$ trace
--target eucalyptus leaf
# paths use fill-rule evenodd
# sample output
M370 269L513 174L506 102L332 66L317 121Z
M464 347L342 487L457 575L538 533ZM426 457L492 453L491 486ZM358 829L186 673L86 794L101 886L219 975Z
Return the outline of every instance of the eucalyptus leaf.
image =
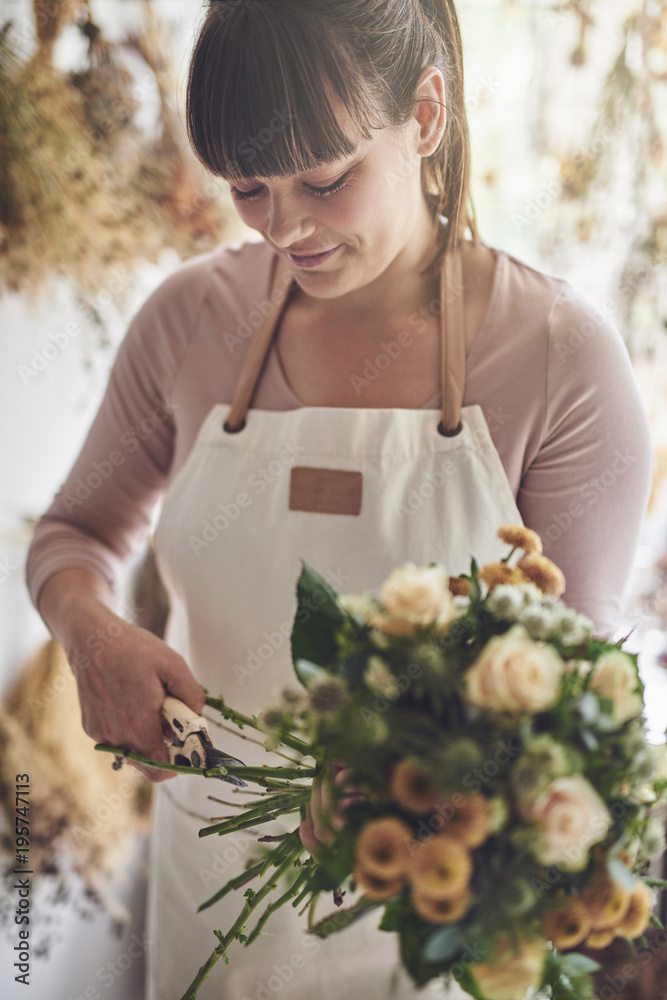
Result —
M433 932L426 942L423 951L423 956L427 962L436 963L445 963L455 956L461 949L465 939L458 927L450 927L440 928Z
M620 886L631 893L635 885L635 878L625 864L616 857L609 857L607 861L607 868L610 875Z
M595 723L599 717L600 711L600 706L599 701L595 694L591 692L586 692L581 699L579 703L579 713L586 724L590 725Z
M297 676L301 683L307 688L318 680L330 677L330 672L326 669L306 659L297 659L294 665Z
M591 731L587 729L582 729L580 734L582 741L591 752L593 752L599 748L599 741Z

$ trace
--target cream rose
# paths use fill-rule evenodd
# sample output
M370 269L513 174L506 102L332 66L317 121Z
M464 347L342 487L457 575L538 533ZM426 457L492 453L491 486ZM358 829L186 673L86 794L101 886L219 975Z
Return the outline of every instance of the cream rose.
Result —
M589 688L603 697L613 700L613 717L621 724L641 714L643 709L643 699L639 693L635 693L635 689L638 685L638 676L636 667L632 659L621 650L606 652L596 661Z
M542 976L546 944L546 940L536 940L523 942L519 952L515 953L508 939L504 937L497 942L490 962L472 966L471 970L478 985L489 1000L522 1000L529 988L539 986Z
M523 625L515 624L505 634L491 638L465 676L466 685L465 698L477 706L503 711L536 713L553 705L558 697L564 669L563 660L551 645L533 640Z
M413 635L416 625L425 625L437 622L441 624L457 616L458 612L448 587L449 577L442 565L418 567L413 562L407 562L393 570L382 586L380 598L387 612L375 615L370 621L373 626L397 635Z
M537 857L545 864L561 864L568 870L579 871L587 864L589 847L605 838L611 823L611 817L604 803L590 783L581 774L553 780L536 800L530 811L529 818L541 827L541 833L534 850Z

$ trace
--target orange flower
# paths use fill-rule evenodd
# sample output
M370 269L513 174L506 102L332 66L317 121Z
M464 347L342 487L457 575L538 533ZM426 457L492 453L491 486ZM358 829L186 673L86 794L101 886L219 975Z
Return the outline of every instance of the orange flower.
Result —
M573 897L567 898L556 908L548 910L541 916L541 926L544 933L558 949L569 949L574 947L590 934L592 927L592 921L587 907L580 898Z
M388 899L398 893L405 883L404 879L400 878L392 880L382 878L372 874L360 868L356 868L353 873L355 881L364 891L369 898L375 900L381 900Z
M457 921L464 915L468 907L471 896L471 891L467 890L459 896L446 899L440 899L419 893L412 893L412 904L416 912L424 919L433 923L444 923Z
M470 587L470 581L460 576L458 577L449 577L449 589L454 596L468 596Z
M648 926L652 910L652 904L650 892L646 884L638 881L630 895L630 903L622 919L613 930L616 936L634 939L642 934Z
M566 583L564 575L558 566L546 557L534 552L530 552L522 557L516 564L525 576L546 594L558 597L565 591Z
M439 801L441 796L441 790L426 773L416 767L406 759L402 759L395 765L392 775L390 787L390 793L395 802L409 813L419 816L429 813Z
M391 817L384 817L369 822L362 829L356 844L356 855L357 867L365 873L390 882L404 876L407 871L411 855L412 833L409 827L398 819Z
M491 822L491 807L488 799L484 795L478 794L463 797L460 805L455 806L456 811L452 817L447 820L442 832L449 836L459 840L467 847L471 849L479 846L489 837Z
M478 572L478 579L486 583L490 590L500 584L517 584L526 582L527 578L522 571L517 568L501 562L492 562L482 567Z
M585 941L585 946L593 950L602 950L608 947L613 941L616 934L615 930L593 930L588 936Z
M500 540L514 547L521 548L527 553L531 552L542 553L543 549L541 538L538 533L522 525L504 525L499 528L497 534Z
M416 893L435 899L452 899L461 895L467 889L472 871L472 860L466 847L453 838L440 834L419 843L413 854L408 873L411 884Z
M582 893L581 899L587 908L591 918L592 927L595 932L612 929L624 918L630 902L630 894L621 886L603 869L598 869Z

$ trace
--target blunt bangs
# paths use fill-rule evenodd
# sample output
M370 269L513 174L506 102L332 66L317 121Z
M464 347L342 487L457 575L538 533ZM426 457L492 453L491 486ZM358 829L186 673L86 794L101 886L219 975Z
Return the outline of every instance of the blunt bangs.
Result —
M187 108L188 136L197 157L212 173L228 181L298 174L355 154L362 138L370 139L372 129L387 125L378 111L379 95L372 94L349 47L335 34L339 44L332 47L332 32L322 30L322 18L305 13L303 0L251 3L234 1L211 6L206 26L193 52L190 65ZM331 102L337 95L349 117L352 133L341 126Z

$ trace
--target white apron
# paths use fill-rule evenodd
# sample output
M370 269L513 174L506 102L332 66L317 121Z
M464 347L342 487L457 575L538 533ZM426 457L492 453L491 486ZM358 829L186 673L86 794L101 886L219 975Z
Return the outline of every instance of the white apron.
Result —
M165 493L154 539L157 564L172 604L164 640L184 657L201 683L245 714L257 713L283 684L299 688L291 664L289 638L296 608L296 584L304 559L340 592L377 591L391 570L403 561L444 563L451 576L469 572L471 555L481 563L504 557L507 548L495 535L501 523L523 523L480 405L462 406L466 374L460 253L446 255L440 279L443 409L303 407L288 411L247 410L294 283L288 263L277 254L272 277L276 303L249 346L233 404L215 404L206 415L189 456ZM237 797L227 782L180 776L155 787L148 907L148 1000L178 1000L217 943L213 928L228 932L243 905L242 892L234 892L198 916L196 909L257 854L256 838L268 831L198 838L198 829L231 810L206 798L211 795L231 802ZM259 939L246 949L237 941L230 946L228 966L220 959L199 993L200 1000L334 1000L386 1000L398 968L396 937L378 930L379 909L323 942L304 932L305 920L289 904L271 917ZM211 726L215 744L249 764L286 764L257 745ZM439 980L418 992L402 972L394 996L402 999L464 996L456 985L448 993ZM319 897L317 919L336 910L331 898ZM294 813L281 828L296 829L300 817Z

